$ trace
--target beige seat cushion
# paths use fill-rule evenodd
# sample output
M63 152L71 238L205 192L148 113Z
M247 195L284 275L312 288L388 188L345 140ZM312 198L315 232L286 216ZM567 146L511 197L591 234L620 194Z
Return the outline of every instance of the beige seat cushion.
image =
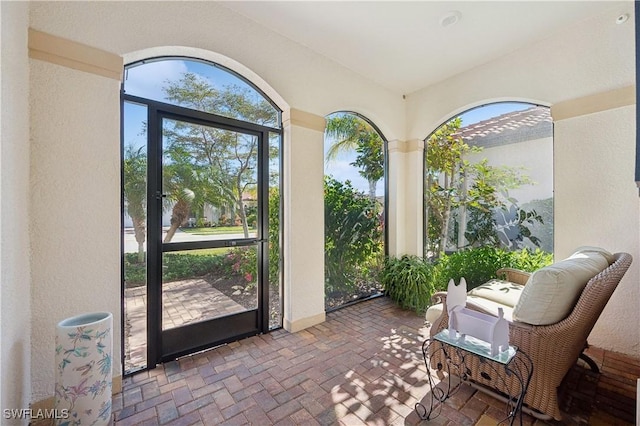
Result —
M472 309L486 313L494 316L499 318L498 308L502 308L504 317L507 321L511 322L513 318L513 307L488 299L480 297L474 296L467 296L467 307Z
M512 308L515 307L524 288L524 286L507 281L496 279L492 279L492 280L473 289L468 292L468 296L474 296L481 298L487 299Z
M501 280L495 279L473 289L467 293L467 302L473 302L474 305L486 313L498 316L498 307L502 307L505 313L505 318L511 321L511 312L519 299L524 287L524 286ZM430 306L427 310L425 316L425 320L432 324L442 314L443 306L441 303Z
M544 325L557 323L569 315L586 284L590 279L609 266L610 260L613 256L605 250L594 247L581 247L569 258L540 269L533 273L526 284L513 312L513 320L536 325Z

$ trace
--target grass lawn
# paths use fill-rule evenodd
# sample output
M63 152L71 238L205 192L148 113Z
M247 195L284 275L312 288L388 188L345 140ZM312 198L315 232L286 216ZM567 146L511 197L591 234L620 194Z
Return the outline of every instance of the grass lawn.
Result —
M243 234L243 230L242 226L227 226L225 227L199 227L189 228L185 227L179 229L182 231L189 234L198 235L205 235L228 234ZM255 231L255 228L249 228L249 232Z
M199 249L179 251L173 252L168 252L164 254L169 255L174 253L179 254L194 255L199 256L222 255L227 253L232 247L218 247L220 248Z

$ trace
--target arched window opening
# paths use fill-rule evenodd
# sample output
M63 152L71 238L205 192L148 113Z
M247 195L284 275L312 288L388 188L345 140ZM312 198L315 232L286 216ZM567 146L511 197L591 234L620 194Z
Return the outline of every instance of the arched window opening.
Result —
M386 141L377 128L362 116L349 112L339 112L328 115L325 135L325 178L324 183L325 205L325 306L327 311L383 293L379 275L383 266L386 249L386 227L385 223L386 199Z
M190 58L154 58L130 64L125 70L124 93L128 95L171 104L265 126L280 128L280 111L270 99L256 87L242 77L226 67L207 61Z
M210 62L192 58L172 57L140 61L126 67L122 98L123 240L125 328L124 335L125 372L130 373L139 369L155 366L157 362L247 335L267 331L282 325L280 246L281 111L256 87L231 70Z
M553 250L553 127L549 108L525 103L503 102L475 108L450 119L433 132L425 141L424 186L424 240L425 256L433 262L450 266L441 282L435 283L436 290L441 288L449 278L474 275L469 287L473 287L495 276L495 271L501 267L531 267L550 261Z

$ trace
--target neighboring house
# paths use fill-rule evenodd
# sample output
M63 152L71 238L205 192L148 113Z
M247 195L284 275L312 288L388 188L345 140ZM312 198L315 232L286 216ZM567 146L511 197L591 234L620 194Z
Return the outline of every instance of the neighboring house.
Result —
M480 152L468 156L469 162L477 162L486 159L491 166L506 166L519 169L522 176L528 176L533 183L509 191L509 197L517 200L517 207L528 210L535 209L537 213L542 214L540 201L552 199L553 195L553 125L549 107L533 106L528 109L506 113L460 128L454 136L460 136L468 145L481 148ZM508 210L496 212L496 219L503 243L507 245L514 239L519 237L519 233L514 226L503 226L515 222L517 211L508 200L504 200ZM549 252L553 252L553 218L551 210L545 218L545 223L528 225L534 236L541 240L540 247ZM534 245L525 240L524 245L533 248ZM466 245L460 241L459 245Z
M536 106L527 109L504 114L461 128L457 133L468 145L482 148L482 152L469 156L469 161L477 161L486 158L490 165L499 166L522 167L522 174L530 177L534 184L512 190L508 193L522 204L535 200L543 200L553 196L553 127L550 108L541 106Z

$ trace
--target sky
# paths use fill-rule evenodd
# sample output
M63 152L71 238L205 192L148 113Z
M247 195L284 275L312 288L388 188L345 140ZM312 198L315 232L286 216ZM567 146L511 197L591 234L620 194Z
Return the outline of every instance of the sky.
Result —
M358 168L349 164L356 160L356 153L344 153L334 160L328 162L325 160L325 174L330 175L341 181L349 180L356 189L368 194L368 182L359 175ZM532 106L531 104L510 102L502 102L474 108L460 115L463 127L472 124L509 112L526 109ZM384 186L382 181L377 185L376 192L377 196L384 196ZM326 138L324 147L325 153L325 158L328 150L334 142L334 140Z
M220 88L233 84L253 90L252 87L234 75L224 70L199 61L176 59L172 59L145 63L141 65L129 68L125 72L125 93L132 95L159 101L165 101L164 94L162 90L167 81L175 81L180 79L184 73L189 72L195 73L205 79L216 88ZM124 141L125 147L131 144L137 148L146 144L146 136L142 133L143 124L146 120L146 108L129 103L125 103L124 116Z
M185 72L192 72L199 75L215 87L221 87L232 84L252 88L236 76L224 70L199 61L181 60L176 59L151 62L127 69L125 73L125 93L156 100L164 101L162 88L166 81L174 81L180 79ZM125 102L124 113L124 141L125 147L132 145L136 148L146 145L146 136L143 132L143 124L146 120L146 107ZM330 162L325 161L325 174L330 175L341 181L349 180L355 188L368 194L368 182L358 174L358 169L350 164L355 161L356 153L342 153L335 159ZM530 104L505 102L475 108L460 115L464 126L512 111L530 108ZM384 186L381 181L377 187L377 195L384 196ZM325 158L328 149L334 141L326 138L325 143Z

